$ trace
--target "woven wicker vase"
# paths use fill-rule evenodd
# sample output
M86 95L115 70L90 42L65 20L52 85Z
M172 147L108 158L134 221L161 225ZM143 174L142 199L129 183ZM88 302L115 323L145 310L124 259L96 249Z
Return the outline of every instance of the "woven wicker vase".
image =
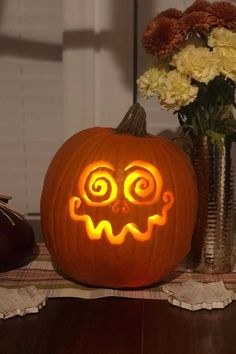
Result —
M192 243L192 251L194 268L197 272L214 274L227 273L231 271L233 264L233 249L234 227L233 219L235 214L233 169L231 158L231 148L232 142L230 137L226 137L224 147L220 150L217 145L213 144L207 136L199 136L195 141L192 155L192 159L198 181L199 197L199 204L197 221Z

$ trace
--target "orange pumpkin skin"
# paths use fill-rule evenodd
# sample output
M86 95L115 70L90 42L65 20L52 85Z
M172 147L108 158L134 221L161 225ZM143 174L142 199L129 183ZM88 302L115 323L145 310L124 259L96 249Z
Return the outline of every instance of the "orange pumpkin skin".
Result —
M113 129L96 127L81 131L66 141L56 154L49 167L45 178L41 201L41 221L45 241L53 259L62 271L70 277L85 284L118 288L127 287L131 288L145 286L158 281L168 274L184 257L189 252L196 215L197 203L197 191L195 175L189 159L179 146L161 136L136 137L129 135L115 133ZM126 168L134 161L142 161L157 168L162 179L161 191L157 201L149 204L145 195L139 195L146 188L145 184L138 189L129 191L134 198L132 203L126 200L123 190L127 176L130 172ZM116 187L116 191L111 202L100 206L102 186L97 186L97 196L93 197L89 194L87 185L80 188L82 172L89 168L97 161L109 163L113 168L111 173ZM71 212L79 215L88 215L93 222L95 227L103 220L112 227L113 239L109 240L108 233L105 228L92 240L88 235L85 220L72 219ZM142 241L142 235L147 229L148 217L155 214L162 216L166 214L166 220L160 217L160 224L151 225L151 233ZM136 238L132 233L132 228L128 227L117 242L116 235L120 234L127 224L136 225ZM92 201L90 206L85 199L81 194L84 187ZM172 195L172 204L168 204L170 200L164 200L166 195ZM82 201L78 209L73 203L78 200ZM151 200L155 196L151 190ZM133 203L138 198L138 205ZM138 175L136 182L141 179ZM165 205L169 205L166 212Z

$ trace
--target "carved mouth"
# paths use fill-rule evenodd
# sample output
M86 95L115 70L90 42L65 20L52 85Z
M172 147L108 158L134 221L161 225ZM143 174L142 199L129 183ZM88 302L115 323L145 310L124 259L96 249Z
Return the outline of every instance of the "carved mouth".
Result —
M166 224L167 220L167 212L172 206L174 202L174 198L171 192L168 191L163 194L163 200L165 204L162 209L161 215L157 214L148 217L147 223L147 227L146 231L142 232L140 231L135 223L130 223L126 224L118 234L114 234L111 223L107 220L102 220L95 226L92 219L89 215L79 215L77 212L80 206L81 202L80 198L76 197L71 197L69 203L69 208L70 216L73 220L77 221L81 221L85 222L86 231L88 236L91 240L96 240L101 239L103 232L107 238L110 243L118 245L123 243L127 234L129 233L138 241L144 241L149 240L152 236L153 229L154 225L162 226Z

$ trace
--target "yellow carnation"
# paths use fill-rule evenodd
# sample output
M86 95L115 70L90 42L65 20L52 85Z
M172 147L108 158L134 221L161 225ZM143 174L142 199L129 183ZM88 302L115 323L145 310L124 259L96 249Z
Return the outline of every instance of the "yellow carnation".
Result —
M140 92L145 98L148 98L153 96L157 96L159 93L159 81L161 78L166 76L167 72L167 71L155 67L148 70L137 80L137 84Z
M218 63L218 59L214 55L208 48L202 47L196 47L193 45L188 45L182 50L173 57L172 65L176 66L177 70L181 73L189 76L197 81L202 82L206 84L217 76L219 75Z
M195 100L197 96L198 92L198 87L191 85L191 79L184 75L182 75L176 70L172 70L167 74L165 79L160 80L159 85L160 83L160 92L159 96L160 100L160 103L163 108L169 109L178 110L182 107L187 105Z
M236 48L236 33L229 30L225 28L221 27L217 27L213 29L209 36L208 41L208 45L211 47L229 47Z
M213 50L215 56L218 57L219 63L219 68L221 73L234 81L236 81L236 48L228 47L215 47Z

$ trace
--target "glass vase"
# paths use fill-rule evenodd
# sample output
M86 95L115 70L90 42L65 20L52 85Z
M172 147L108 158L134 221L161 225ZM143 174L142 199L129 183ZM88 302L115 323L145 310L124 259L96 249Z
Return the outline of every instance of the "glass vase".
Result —
M211 142L209 137L204 135L196 138L193 145L192 156L192 160L196 173L198 184L199 203L197 220L192 242L192 251L194 270L203 273L218 274L231 272L234 264L233 243L235 232L234 222L235 210L234 184L232 158L231 157L232 137L226 137L222 148Z

